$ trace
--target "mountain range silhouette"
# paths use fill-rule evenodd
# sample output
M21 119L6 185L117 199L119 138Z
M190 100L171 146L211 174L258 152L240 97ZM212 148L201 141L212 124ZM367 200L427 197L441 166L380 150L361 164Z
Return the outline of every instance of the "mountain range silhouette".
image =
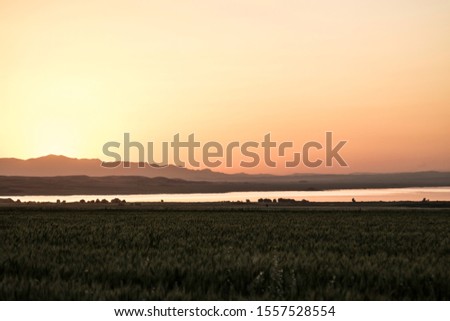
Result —
M130 168L124 168L123 163L114 168L101 167L102 161L98 159L76 159L63 156L50 155L43 157L25 160L13 158L0 158L0 195L4 196L13 195L64 195L87 194L131 194L162 193L195 193L246 191L294 191L363 188L437 187L442 186L450 186L450 172L376 173L340 174L295 174L280 176L265 174L254 175L248 174L226 174L205 169L201 170L195 170L173 166L158 168L147 165L143 168L139 168L138 163L130 163Z

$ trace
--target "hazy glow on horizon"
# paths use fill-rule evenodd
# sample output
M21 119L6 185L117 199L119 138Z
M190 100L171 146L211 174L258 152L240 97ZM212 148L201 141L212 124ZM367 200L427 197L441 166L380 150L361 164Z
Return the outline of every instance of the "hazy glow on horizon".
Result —
M185 137L192 132L202 141L261 140L268 131L277 141L291 140L300 144L308 140L321 140L326 131L334 131L336 139L349 140L343 154L351 167L309 170L298 168L292 172L368 172L450 170L450 151L448 144L450 133L450 2L446 0L347 1L212 1L146 1L142 0L116 1L7 0L0 2L0 108L2 123L0 130L0 157L30 158L50 154L60 154L81 158L103 158L102 147L106 141L121 141L125 131L140 142L170 140L176 132ZM260 166L251 172L278 172Z

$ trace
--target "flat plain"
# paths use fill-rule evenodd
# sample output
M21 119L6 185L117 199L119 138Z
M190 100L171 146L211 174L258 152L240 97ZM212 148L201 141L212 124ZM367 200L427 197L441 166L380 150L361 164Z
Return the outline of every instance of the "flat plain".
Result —
M420 204L390 205L339 204L283 206L233 203L229 204L133 204L100 206L73 204L49 205L13 205L0 207L0 300L7 300L450 300L450 206L445 204L437 206L424 206Z

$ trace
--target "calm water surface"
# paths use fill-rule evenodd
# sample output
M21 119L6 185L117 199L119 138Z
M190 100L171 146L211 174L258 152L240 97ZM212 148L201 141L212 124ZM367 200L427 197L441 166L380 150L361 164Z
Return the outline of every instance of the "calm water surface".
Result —
M134 195L96 195L48 196L8 196L0 198L11 198L14 200L44 202L55 202L58 200L69 202L75 202L82 199L87 200L105 199L110 200L116 198L124 199L128 202L159 202L163 200L166 202L209 202L232 201L244 201L248 199L251 201L256 201L260 198L268 198L272 199L287 198L298 200L306 199L310 201L331 202L341 201L348 202L354 198L358 201L420 201L424 198L434 201L450 201L450 187L427 187L425 188L398 188L376 189L352 189L338 190L316 191L279 191L215 193L175 194L156 194Z

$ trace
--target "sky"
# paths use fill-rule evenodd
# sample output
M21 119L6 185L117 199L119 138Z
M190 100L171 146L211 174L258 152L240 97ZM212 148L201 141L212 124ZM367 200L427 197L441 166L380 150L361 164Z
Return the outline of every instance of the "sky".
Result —
M184 138L193 133L200 142L217 141L224 144L234 141L261 141L268 132L276 142L289 141L300 147L307 141L324 142L326 131L332 131L336 141L348 141L342 151L348 167L291 168L259 166L252 168L215 168L225 172L276 173L306 172L323 173L450 170L450 4L449 0L309 1L227 0L169 1L130 0L126 1L0 0L0 157L30 158L53 154L82 158L106 158L102 151L103 144L110 141L123 142L123 133L129 133L133 140L143 143L169 141L178 133Z

